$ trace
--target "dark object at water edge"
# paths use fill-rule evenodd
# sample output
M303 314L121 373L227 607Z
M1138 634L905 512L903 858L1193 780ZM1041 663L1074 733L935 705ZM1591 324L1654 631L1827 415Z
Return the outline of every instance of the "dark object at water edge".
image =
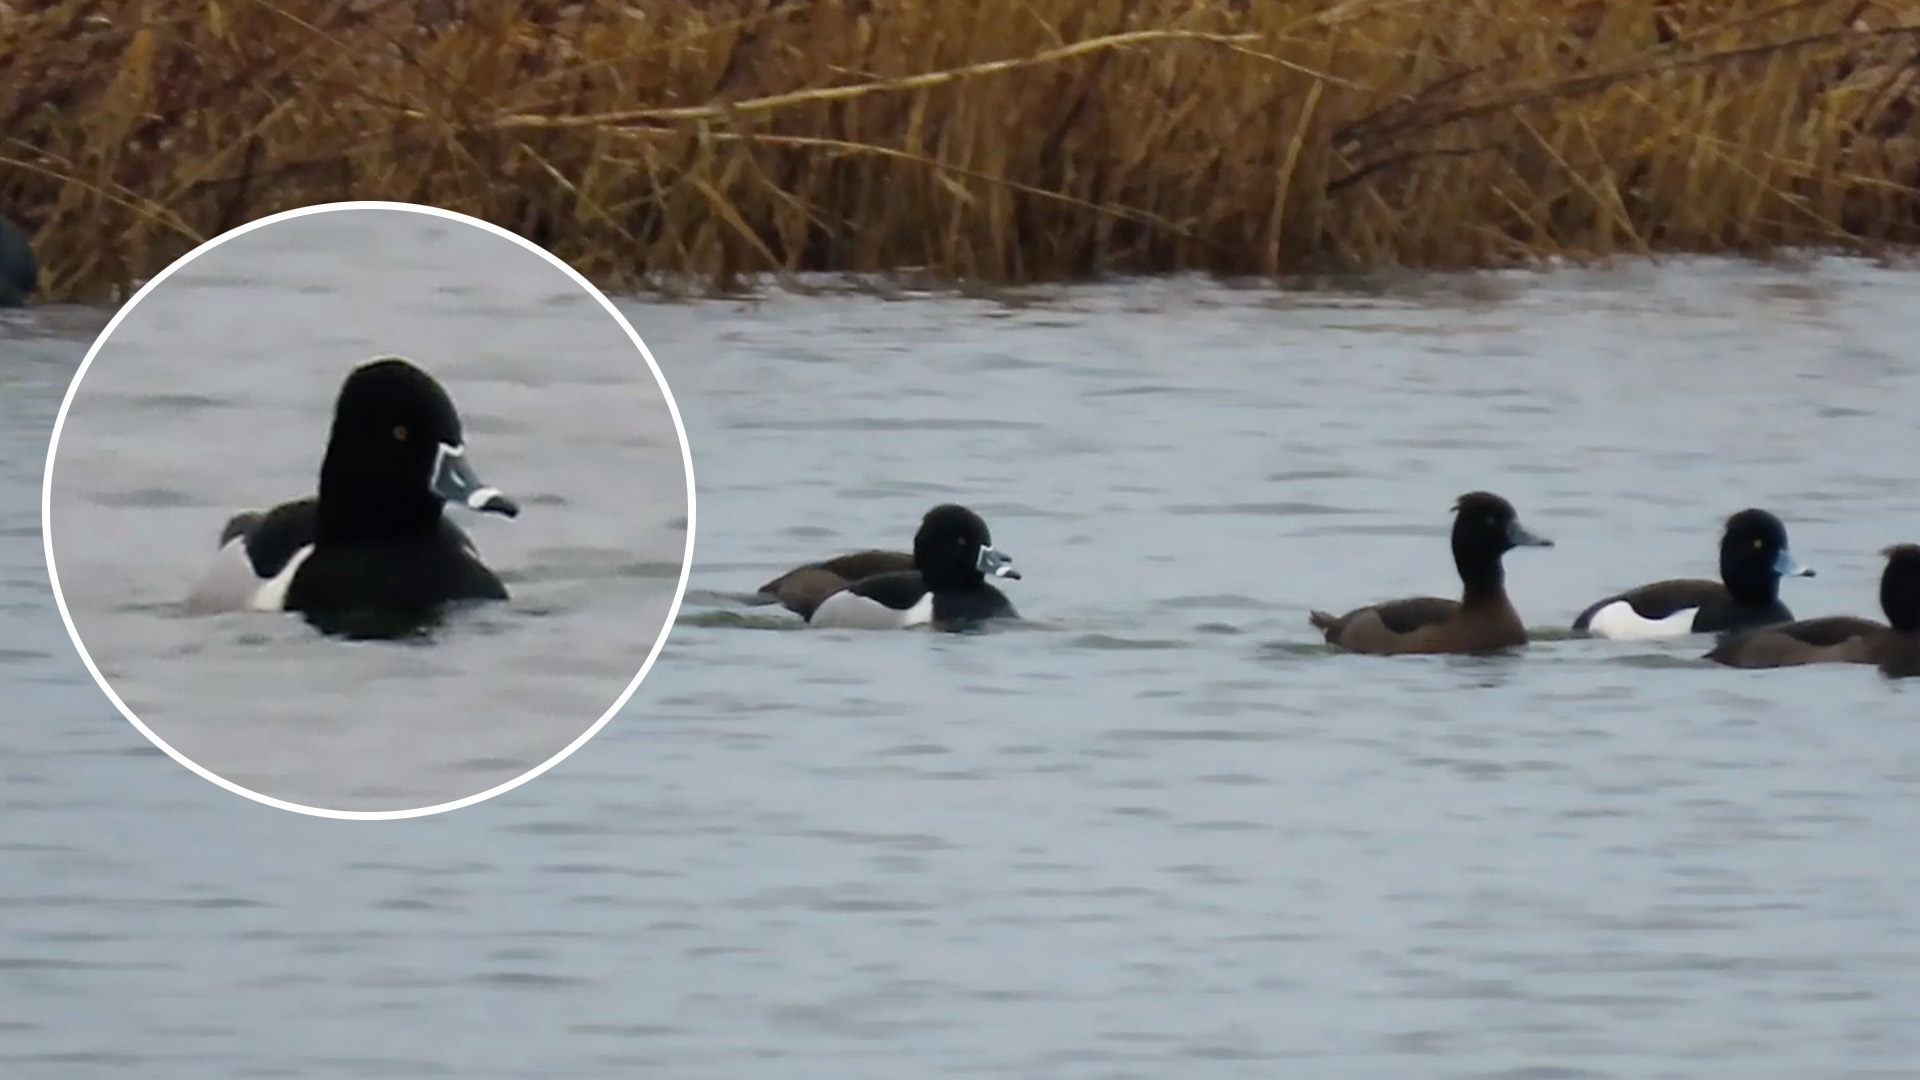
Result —
M0 217L0 308L22 306L38 286L38 266L35 254L26 236L5 217Z

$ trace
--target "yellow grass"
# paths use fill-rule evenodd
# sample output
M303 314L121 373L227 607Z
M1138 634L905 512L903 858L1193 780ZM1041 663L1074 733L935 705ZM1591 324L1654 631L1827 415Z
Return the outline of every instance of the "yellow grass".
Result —
M744 274L914 269L944 280L1009 282L1190 269L1242 276L1382 265L1462 267L1655 251L1762 251L1807 246L1875 250L1920 239L1920 0L850 0L639 0L564 4L549 0L11 0L0 4L0 205L36 237L52 296L95 297L154 272L201 240L272 211L341 198L401 198L460 210L519 230L609 285L736 284Z

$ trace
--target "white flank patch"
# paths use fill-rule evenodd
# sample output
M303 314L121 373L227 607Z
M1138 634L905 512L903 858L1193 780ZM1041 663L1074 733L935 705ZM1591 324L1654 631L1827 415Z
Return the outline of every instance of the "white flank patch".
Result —
M1614 640L1649 640L1685 636L1692 633L1692 624L1698 607L1684 608L1664 618L1656 620L1648 619L1636 613L1628 602L1622 600L1606 605L1589 620L1588 629L1593 635Z
M904 613L900 625L904 627L911 627L927 625L932 622L934 605L933 594L929 591L922 596L908 611Z
M314 550L313 545L307 545L297 550L277 576L259 585L252 598L251 605L253 609L261 611L283 611L286 594L297 571Z
M815 611L808 625L824 629L844 628L851 629L897 629L929 624L932 620L933 600L931 592L926 592L909 610L897 610L843 588L825 599Z

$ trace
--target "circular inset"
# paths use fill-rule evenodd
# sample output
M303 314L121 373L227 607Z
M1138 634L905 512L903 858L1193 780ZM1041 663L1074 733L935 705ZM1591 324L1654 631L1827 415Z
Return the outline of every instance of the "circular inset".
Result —
M549 252L497 226L435 207L350 201L267 216L203 244L150 280L110 321L75 373L52 433L43 490L43 538L55 599L77 650L108 698L153 744L205 779L280 809L336 818L398 819L455 809L509 790L551 768L595 735L632 696L659 655L685 592L694 539L694 478L684 428L669 387L640 336L607 297Z

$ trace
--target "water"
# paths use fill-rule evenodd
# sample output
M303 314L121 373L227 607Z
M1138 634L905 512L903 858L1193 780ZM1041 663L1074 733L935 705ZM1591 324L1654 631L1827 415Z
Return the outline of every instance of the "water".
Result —
M8 665L47 697L4 724L7 885L0 887L0 1063L25 1075L508 1077L1272 1076L1889 1078L1918 1076L1914 799L1920 768L1911 691L1856 668L1737 673L1696 663L1705 647L1546 639L1510 661L1332 657L1314 645L1305 610L1454 587L1444 541L1448 504L1467 487L1495 487L1559 547L1513 555L1509 588L1532 625L1560 627L1600 592L1670 573L1711 572L1717 519L1748 502L1776 508L1818 578L1787 583L1795 611L1872 613L1878 548L1920 530L1899 482L1913 433L1912 276L1846 262L1773 270L1708 263L1548 278L1411 279L1366 293L1282 296L1181 282L975 301L829 297L740 305L628 305L685 411L702 497L693 592L655 670L613 725L538 781L449 816L372 825L308 820L237 800L143 747L66 653L23 529L7 532L8 630L47 652ZM951 497L980 508L1028 577L1006 586L1035 626L971 637L788 631L792 620L723 602L794 561L871 543L904 543L924 506ZM0 499L35 489L34 466L8 456Z
M663 630L682 571L688 512L684 460L665 398L621 325L555 267L503 238L454 222L404 212L356 210L283 221L233 239L196 259L133 308L92 364L68 414L54 476L53 539L70 613L93 658L131 710L186 758L256 793L331 810L406 810L462 799L512 780L553 757L591 728L632 680ZM180 603L209 566L228 515L312 493L340 382L354 365L386 352L411 356L443 382L461 410L471 463L525 507L517 520L452 510L510 589L512 602L452 620L436 649L383 645L316 649L304 623L240 613L210 620L185 616Z

